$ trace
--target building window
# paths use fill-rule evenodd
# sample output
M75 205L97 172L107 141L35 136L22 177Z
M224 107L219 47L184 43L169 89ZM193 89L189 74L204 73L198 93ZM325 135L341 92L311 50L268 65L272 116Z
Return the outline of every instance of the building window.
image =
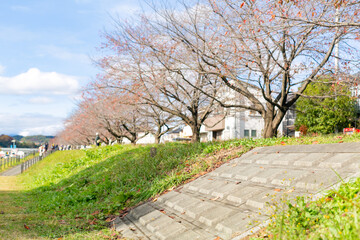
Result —
M213 140L221 140L222 130L217 130L219 131L215 131L211 132L213 133L212 139L213 137Z
M244 137L249 137L249 130L244 130Z
M251 130L251 136L252 138L256 138L257 134L256 135L256 130Z

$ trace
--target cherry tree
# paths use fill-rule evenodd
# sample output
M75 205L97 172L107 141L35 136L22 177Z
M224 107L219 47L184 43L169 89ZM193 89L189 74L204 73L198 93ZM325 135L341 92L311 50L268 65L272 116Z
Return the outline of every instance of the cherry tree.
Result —
M106 39L105 48L110 50L110 54L99 61L99 65L104 69L104 76L94 84L102 88L120 89L118 91L124 91L140 99L142 103L146 104L155 111L160 111L165 112L174 118L180 119L192 128L192 142L200 141L200 129L205 121L216 108L217 103L214 98L221 87L221 81L215 81L216 76L211 76L207 74L202 74L195 70L201 68L197 58L193 54L189 54L188 49L180 46L176 47L176 42L172 41L168 36L158 34L157 30L150 25L148 21L135 25L118 23L119 27L115 33L106 33ZM192 68L190 68L183 62L192 62ZM172 56L176 56L177 60L181 59L181 61L174 61Z
M216 101L224 107L236 107L256 111L264 118L264 137L275 137L277 130L287 111L303 94L309 83L316 81L320 75L335 71L333 59L338 59L345 66L355 62L358 58L357 50L349 44L359 35L357 25L359 5L356 1L335 1L325 0L307 1L303 0L291 1L273 1L251 0L239 1L225 0L209 1L188 1L188 4L182 2L183 10L153 6L156 17L152 16L147 19L160 36L166 35L171 40L174 49L183 48L187 49L188 59L196 59L199 66L196 70L199 74L215 76L215 79L220 79L226 86L247 99L239 104L226 102L215 96ZM165 53L159 48L153 48L158 52L168 57L170 62L176 62L185 65L190 69L194 69L191 61L185 61L177 54L172 55ZM335 47L340 45L342 55L335 56L334 51ZM335 20L340 11L342 21Z

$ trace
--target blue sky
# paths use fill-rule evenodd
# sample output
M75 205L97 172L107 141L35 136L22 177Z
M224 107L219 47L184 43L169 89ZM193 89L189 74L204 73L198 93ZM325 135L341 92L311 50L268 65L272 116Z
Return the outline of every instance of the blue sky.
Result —
M99 71L90 59L95 58L100 54L96 49L101 43L101 33L105 30L112 30L111 16L117 16L125 18L137 13L141 10L139 0L12 0L0 2L0 134L13 134L32 135L36 134L53 135L62 128L63 122L75 108L76 99L79 99L79 89L94 78Z

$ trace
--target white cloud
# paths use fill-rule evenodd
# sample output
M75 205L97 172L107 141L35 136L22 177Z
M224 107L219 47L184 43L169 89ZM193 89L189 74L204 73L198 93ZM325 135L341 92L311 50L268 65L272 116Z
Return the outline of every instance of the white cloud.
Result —
M0 113L0 133L7 134L35 135L54 135L63 128L63 118L62 118L47 114L33 113Z
M50 98L46 97L35 97L30 99L29 98L29 102L33 104L46 104L54 102L54 100Z
M58 124L56 125L50 125L38 127L28 128L25 129L20 132L19 131L19 135L25 136L38 135L51 135L53 136L63 129L63 125L62 124Z
M79 78L74 76L66 75L54 72L42 72L36 68L30 68L27 72L17 75L13 77L0 77L0 93L5 94L46 94L67 95L76 93L79 89Z

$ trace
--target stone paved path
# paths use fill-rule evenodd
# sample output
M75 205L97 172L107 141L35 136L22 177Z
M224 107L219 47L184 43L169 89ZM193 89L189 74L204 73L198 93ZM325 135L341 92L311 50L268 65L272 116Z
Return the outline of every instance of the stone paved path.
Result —
M259 224L267 219L268 206L272 204L286 191L292 198L298 195L315 194L324 190L339 182L338 174L343 178L354 176L359 172L360 160L360 143L344 143L340 144L289 146L281 146L257 148L248 153L189 183L158 198L156 202L146 203L134 209L122 219L117 222L117 230L122 232L124 236L130 239L169 239L173 240L180 239L184 240L201 239L211 240L216 239L240 239L255 226L248 223Z

